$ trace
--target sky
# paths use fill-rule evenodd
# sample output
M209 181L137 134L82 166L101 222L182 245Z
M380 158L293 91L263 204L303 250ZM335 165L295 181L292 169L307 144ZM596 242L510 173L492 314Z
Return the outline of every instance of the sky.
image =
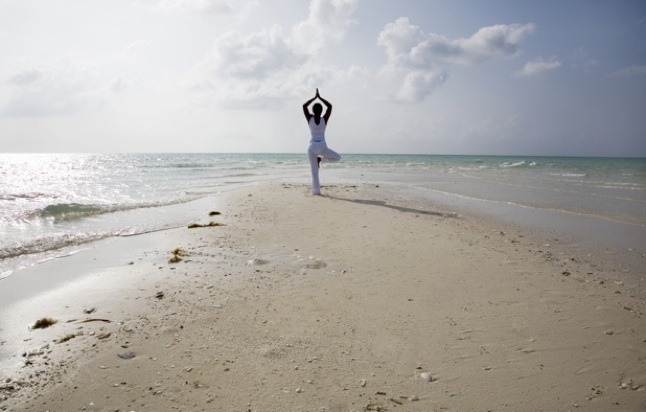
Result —
M298 153L306 150L310 134L300 106L318 90L335 106L325 135L329 146L342 153L391 153L562 156L646 156L646 2L642 1L398 0L0 0L0 152L247 152Z

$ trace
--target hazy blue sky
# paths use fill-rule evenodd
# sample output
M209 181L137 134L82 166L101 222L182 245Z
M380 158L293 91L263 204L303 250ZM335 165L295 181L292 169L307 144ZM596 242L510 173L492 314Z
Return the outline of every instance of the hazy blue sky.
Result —
M316 87L335 105L327 133L328 144L341 152L370 153L490 154L646 156L646 1L590 1L274 0L51 0L0 0L0 152L303 152L310 136L301 112L301 103L312 96Z

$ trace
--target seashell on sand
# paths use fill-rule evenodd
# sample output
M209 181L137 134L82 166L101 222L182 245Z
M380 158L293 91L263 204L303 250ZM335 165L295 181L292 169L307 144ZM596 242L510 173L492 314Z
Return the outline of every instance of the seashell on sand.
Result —
M421 379L422 379L428 382L432 382L433 380L433 378L430 373L426 372L422 372L420 375Z

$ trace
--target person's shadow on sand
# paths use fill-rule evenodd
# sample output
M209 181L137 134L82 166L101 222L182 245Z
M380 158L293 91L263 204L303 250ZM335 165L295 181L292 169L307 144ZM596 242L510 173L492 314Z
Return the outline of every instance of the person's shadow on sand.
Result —
M379 206L388 208L396 210L403 212L444 217L449 217L454 218L458 217L457 213L447 213L434 211L430 211L417 209L406 207L387 204L385 201L374 200L354 199L341 198L337 197L329 196L325 196L331 199L344 201L367 205Z

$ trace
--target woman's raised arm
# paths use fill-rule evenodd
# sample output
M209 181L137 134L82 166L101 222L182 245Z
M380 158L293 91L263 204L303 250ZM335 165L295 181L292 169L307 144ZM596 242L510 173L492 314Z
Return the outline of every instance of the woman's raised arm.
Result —
M309 106L315 99L316 101L317 96L316 96L306 101L303 105L303 111L306 119L309 123L309 120L312 116L310 112L309 111Z
M328 101L320 96L318 89L317 88L315 98L319 98L325 105L326 107L326 111L324 116L323 117L327 125L332 112L332 104Z

